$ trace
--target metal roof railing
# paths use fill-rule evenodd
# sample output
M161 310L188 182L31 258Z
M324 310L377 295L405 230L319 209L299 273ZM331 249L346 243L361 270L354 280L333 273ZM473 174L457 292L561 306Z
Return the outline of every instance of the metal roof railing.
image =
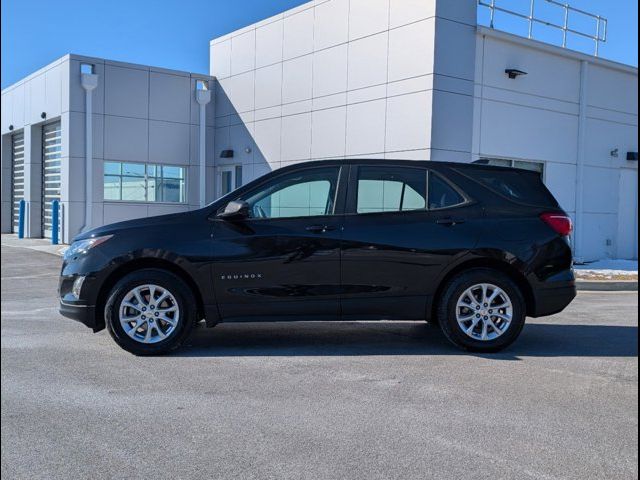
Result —
M489 9L490 13L490 27L494 29L495 17L496 12L501 12L527 20L529 24L528 29L528 38L533 39L533 26L535 23L561 30L563 35L562 44L563 49L567 47L567 38L569 34L577 35L592 40L595 45L595 50L594 55L598 57L600 44L606 42L608 21L604 17L579 9L573 7L568 4L559 2L555 0L538 0L538 2L543 2L555 6L564 10L564 20L562 24L555 23L536 17L536 0L530 0L529 15L496 5L496 0L478 0L478 4ZM595 23L594 27L595 33L589 33L575 29L570 27L570 19L571 13L582 15L594 19Z

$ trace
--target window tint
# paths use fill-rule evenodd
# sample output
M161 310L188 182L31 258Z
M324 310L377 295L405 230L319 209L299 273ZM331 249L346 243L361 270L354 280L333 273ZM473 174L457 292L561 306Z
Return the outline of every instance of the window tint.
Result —
M464 203L465 199L449 184L439 176L431 172L429 173L429 209L441 209L450 207Z
M496 192L506 197L519 202L535 205L557 207L558 205L555 199L545 186L539 173L532 171L523 171L508 169L493 169L489 170L471 167L460 172L470 177Z
M248 193L244 200L250 205L250 215L254 218L283 218L321 216L333 214L339 171L338 167L330 167L309 170L295 173L276 178L256 191Z
M387 167L359 167L358 173L357 213L394 212L416 210L424 210L426 206L426 181L427 173L425 169L404 167L393 168Z

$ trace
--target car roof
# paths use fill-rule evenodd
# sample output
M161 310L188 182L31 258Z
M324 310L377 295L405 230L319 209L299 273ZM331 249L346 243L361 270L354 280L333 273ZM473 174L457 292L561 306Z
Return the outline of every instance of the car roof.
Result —
M500 171L516 171L526 173L536 173L529 170L503 166L490 165L475 163L449 162L425 160L402 160L390 159L368 158L358 158L356 159L337 159L310 161L301 162L286 166L279 170L293 170L306 167L315 166L358 165L387 165L410 166L435 169L442 168L450 168L464 170L472 168L473 170Z

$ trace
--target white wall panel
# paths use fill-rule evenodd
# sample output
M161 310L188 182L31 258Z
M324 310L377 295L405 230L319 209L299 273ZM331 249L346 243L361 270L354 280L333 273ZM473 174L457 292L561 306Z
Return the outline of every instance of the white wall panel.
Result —
M389 32L389 78L390 82L432 73L434 66L433 45L435 20L429 20L405 26Z
M431 117L426 113L429 109L432 96L430 91L393 97L387 99L386 146L385 151L394 151L424 149L429 148L431 132Z
M536 159L554 161L565 163L575 163L577 154L578 118L574 116L491 101L484 101L482 108L481 152L486 154L527 159Z
M371 153L384 152L385 146L386 100L378 100L370 102L349 105L347 108L347 131L346 154L350 156Z
M282 161L307 160L311 158L311 113L304 113L306 114L295 115L282 118Z
M283 71L282 64L278 63L273 65L256 70L255 91L255 109L261 109L276 106L282 104L282 79Z
M61 102L62 88L61 82L62 76L62 71L63 65L58 65L50 69L45 72L46 95L45 110L47 113L48 118L53 118L59 116L62 112L62 100Z
M140 70L136 68L129 68L110 65L106 65L104 78L105 86L105 114L112 115L140 118L147 118L149 111L149 72L145 70Z
M314 19L314 9L308 9L284 19L284 58L285 60L309 54L313 51Z
M283 28L284 22L279 20L256 29L256 68L262 67L276 63L281 62L283 58Z
M312 121L312 158L340 157L345 155L346 119L346 107L342 107L323 110L313 112Z
M149 121L144 119L140 119L112 116L105 116L104 154L105 159L129 161L142 162L148 161L148 131Z
M283 86L282 99L283 103L290 103L310 99L312 96L313 55L306 55L306 56L283 62Z
M184 123L189 123L190 119L190 103L192 92L190 88L191 82L189 77L160 73L151 71L149 80L150 84L149 103L149 116L151 119Z
M281 157L281 146L282 124L282 120L280 117L261 121L256 121L254 125L254 138L256 147L255 162L260 163L264 162L275 165L280 163Z
M348 38L349 24L349 0L332 0L318 5L315 9L314 38L314 46L315 50L319 50L323 49L347 42Z
M565 211L570 212L575 211L576 207L576 193L575 189L576 183L576 165L552 162L545 163L545 183L551 192Z
M255 71L249 71L249 72L234 76L229 79L230 88L228 92L231 103L233 107L232 113L239 113L253 110L255 105L254 101L255 77Z
M249 30L251 31L232 37L231 43L231 74L235 75L246 72L255 68L256 50L256 37L255 30Z
M390 27L393 28L422 20L431 17L435 16L435 2L420 0L390 0Z
M319 52L315 52L313 56L313 97L329 95L347 91L347 71L348 67L347 62L348 46L346 44L324 50Z
M46 79L44 74L40 74L32 79L24 86L17 87L13 92L13 116L12 120L15 125L19 125L18 118L24 118L24 123L36 124L43 121L41 117L41 113L46 111ZM21 110L21 105L20 100L24 101L24 92L25 86L30 91L28 92L29 102L27 111L28 115L24 117L24 106Z
M226 78L231 75L231 40L229 39L222 42L214 43L210 48L210 74L220 79Z
M387 83L387 63L388 41L388 32L387 32L357 40L349 43L348 76L348 86L349 90Z
M620 174L618 169L602 168L597 168L586 166L584 169L584 211L590 213L616 213L618 206L619 182Z
M351 0L350 6L349 25L349 39L351 40L367 36L387 30L389 27L389 6L390 0Z
M152 163L163 163L177 165L185 165L189 164L189 156L190 128L188 124L182 124L151 120L149 123L149 161Z
M632 74L596 65L589 65L589 71L588 104L602 108L620 111L638 115L638 80L637 73Z

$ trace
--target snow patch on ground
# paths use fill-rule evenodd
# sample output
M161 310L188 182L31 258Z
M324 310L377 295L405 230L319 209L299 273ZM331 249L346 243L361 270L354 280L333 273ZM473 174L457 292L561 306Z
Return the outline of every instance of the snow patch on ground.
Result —
M634 260L608 259L604 259L598 261L582 265L575 265L576 274L578 278L586 279L625 280L638 280L638 262Z

